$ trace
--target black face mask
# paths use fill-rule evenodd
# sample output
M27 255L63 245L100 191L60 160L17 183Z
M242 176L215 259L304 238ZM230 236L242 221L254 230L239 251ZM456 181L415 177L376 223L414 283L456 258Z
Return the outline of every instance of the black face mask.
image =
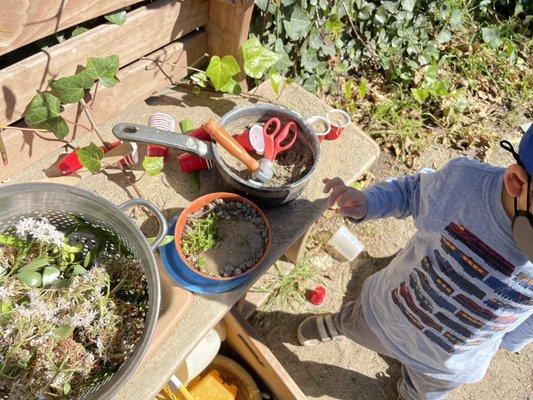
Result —
M513 237L519 249L527 256L530 261L533 260L533 215L530 211L531 207L531 176L528 174L527 195L527 201L526 210L518 210L518 199L514 197L514 212L515 214L512 220L512 231ZM511 143L507 141L501 141L500 143L501 147L511 152L519 165L522 165L519 156L515 151Z

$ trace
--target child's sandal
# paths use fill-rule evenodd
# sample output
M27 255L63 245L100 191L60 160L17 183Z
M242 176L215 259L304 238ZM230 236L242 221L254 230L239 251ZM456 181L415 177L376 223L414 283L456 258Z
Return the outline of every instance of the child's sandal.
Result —
M332 314L324 314L322 315L312 316L305 319L299 326L297 332L298 340L302 346L313 346L322 343L341 340L343 337L338 331L333 323Z

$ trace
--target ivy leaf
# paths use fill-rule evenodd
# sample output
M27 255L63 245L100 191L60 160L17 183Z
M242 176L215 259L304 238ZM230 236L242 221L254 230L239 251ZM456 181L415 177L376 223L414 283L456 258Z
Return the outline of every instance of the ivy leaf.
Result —
M95 174L100 171L101 167L101 163L100 162L103 158L104 153L100 148L93 143L92 143L87 146L77 150L77 155L79 160L82 165L86 168L93 174Z
M411 89L412 94L414 99L419 103L422 104L426 101L429 96L429 90L426 88L413 88L415 89Z
M37 126L35 126L36 128L45 129L50 132L54 133L54 134L58 139L62 140L68 135L69 131L68 125L64 119L60 116L48 120Z
M242 92L242 88L240 87L239 83L232 78L225 85L220 88L220 91L236 95L238 95Z
M149 176L155 176L159 174L163 168L164 164L164 157L151 157L145 156L142 163L143 168Z
M202 88L205 88L207 84L207 78L208 80L206 73L203 71L201 71L190 76L191 80L195 83Z
M227 55L222 58L222 59L218 56L213 56L206 70L206 75L210 80L213 86L217 91L221 91L223 87L228 88L228 84L232 79L232 77L236 75L240 72L240 68L237 62L233 56Z
M119 69L119 59L118 55L110 55L110 56L98 58L90 58L88 59L86 68L83 70L94 80L100 80L104 86L111 87L118 83L119 81L116 75Z
M280 89L284 83L284 77L281 75L272 70L269 74L269 78L271 86L273 90L276 94L278 97L280 94Z
M60 274L60 270L55 267L47 267L43 269L42 278L42 285L45 287L50 285L55 282L58 278Z
M170 243L174 241L174 236L170 235L166 235L162 240L158 246L158 248L163 247ZM151 237L147 238L148 245L152 245L155 239L155 237Z
M482 29L482 37L483 41L491 46L491 47L496 48L501 44L501 36L500 38L501 33L500 28L493 28L485 27L483 28Z
M110 22L117 25L122 26L125 24L127 18L126 11L120 11L115 13L106 15L104 18Z
M436 39L437 43L442 44L444 44L450 41L451 39L451 34L449 30L445 29L444 29L437 35Z
M28 286L31 287L37 287L41 286L42 281L42 277L40 273L33 271L23 271L16 274L17 278Z
M78 26L72 31L71 36L72 37L74 37L79 35L88 31L89 29L82 26Z
M311 21L308 14L299 6L295 6L292 11L290 20L284 19L283 24L286 32L290 39L297 41L305 37L309 31L311 25Z
M339 17L338 14L335 14L330 17L329 17L324 26L326 30L327 31L332 34L336 36L342 33L344 26Z
M34 96L27 109L25 115L25 122L31 126L35 126L59 115L60 109L60 102L58 98L49 93L39 93Z
M90 89L95 82L87 72L83 71L72 76L61 78L58 80L50 80L49 83L50 87L53 91L53 93L60 101L63 104L77 103L82 99L85 93L85 89Z
M261 79L265 72L269 69L279 60L279 56L262 45L257 37L252 37L242 44L242 50L244 62L244 70L247 75L255 79Z

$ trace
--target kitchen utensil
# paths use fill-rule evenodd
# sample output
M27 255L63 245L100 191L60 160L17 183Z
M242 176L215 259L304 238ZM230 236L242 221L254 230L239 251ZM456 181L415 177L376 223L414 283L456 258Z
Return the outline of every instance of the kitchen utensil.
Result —
M149 116L148 121L148 126L158 129L173 132L176 126L175 121L173 117L165 113L154 113ZM148 145L146 151L146 155L152 157L163 157L166 159L169 151L167 147L155 145Z
M298 136L298 127L294 122L290 121L283 126L278 118L271 118L264 124L263 131L265 159L272 161L274 161L279 153L289 150L295 142ZM286 141L288 139L287 143L283 145L282 143Z
M0 233L9 233L16 221L26 217L45 217L55 226L64 231L72 231L79 223L77 216L93 226L108 231L130 250L133 255L141 264L145 272L149 295L144 330L132 354L117 371L95 386L87 388L80 398L84 400L103 399L111 399L130 377L138 366L150 344L158 317L160 298L160 285L158 272L153 253L166 234L167 224L163 215L153 204L145 200L133 199L118 206L88 191L71 186L48 183L26 183L0 187ZM160 233L150 246L139 228L132 219L128 218L124 212L134 206L143 206L153 212L159 223ZM69 235L70 242L82 244L84 253L97 246L109 252L114 252L114 243L96 243L94 235L81 229Z
M204 130L209 133L214 140L233 156L241 161L248 169L252 174L252 179L261 185L262 184L268 183L273 176L272 163L273 159L267 158L266 157L258 161L249 155L247 151L223 128L213 119L210 119L207 124L204 125ZM265 153L269 147L269 146L265 143ZM273 157L275 153L269 154L269 155ZM265 136L265 142L267 141Z
M261 103L234 109L223 116L219 122L222 127L235 126L245 127L252 121L265 121L273 117L279 118L282 122L293 121L298 125L300 133L299 140L311 150L313 157L313 164L307 173L298 180L289 184L277 187L267 187L250 180L243 179L234 173L231 168L227 166L217 150L218 146L210 143L196 143L197 139L177 134L169 135L152 128L148 133L133 124L117 124L113 129L114 134L118 135L126 141L131 141L160 144L169 147L178 148L196 154L200 152L206 157L211 157L221 178L220 183L221 189L231 191L238 191L257 203L265 207L272 207L287 203L294 200L301 194L318 165L320 154L320 147L318 139L306 121L298 114L281 106Z
M327 243L332 246L342 255L349 261L352 261L360 254L364 247L356 237L349 231L347 227L343 225L338 230L331 238Z

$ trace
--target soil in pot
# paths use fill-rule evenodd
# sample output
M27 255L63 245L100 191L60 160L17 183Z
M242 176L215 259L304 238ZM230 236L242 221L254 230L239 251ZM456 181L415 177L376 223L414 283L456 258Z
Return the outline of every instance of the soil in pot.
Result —
M240 201L227 201L219 199L190 215L185 225L181 245L182 251L187 259L188 264L203 274L215 277L236 277L254 267L264 254L268 238L267 227L265 222L253 207Z
M278 155L273 166L273 177L266 186L269 187L280 187L297 181L304 177L309 171L313 165L314 161L313 154L308 144L299 137L292 147L288 150ZM231 155L224 149L218 145L218 150L221 157L230 170L242 179L247 180L252 176L243 163ZM245 130L257 122L253 121L240 120L229 125L225 128L228 132L241 134ZM263 156L258 155L253 152L250 155L259 161Z

